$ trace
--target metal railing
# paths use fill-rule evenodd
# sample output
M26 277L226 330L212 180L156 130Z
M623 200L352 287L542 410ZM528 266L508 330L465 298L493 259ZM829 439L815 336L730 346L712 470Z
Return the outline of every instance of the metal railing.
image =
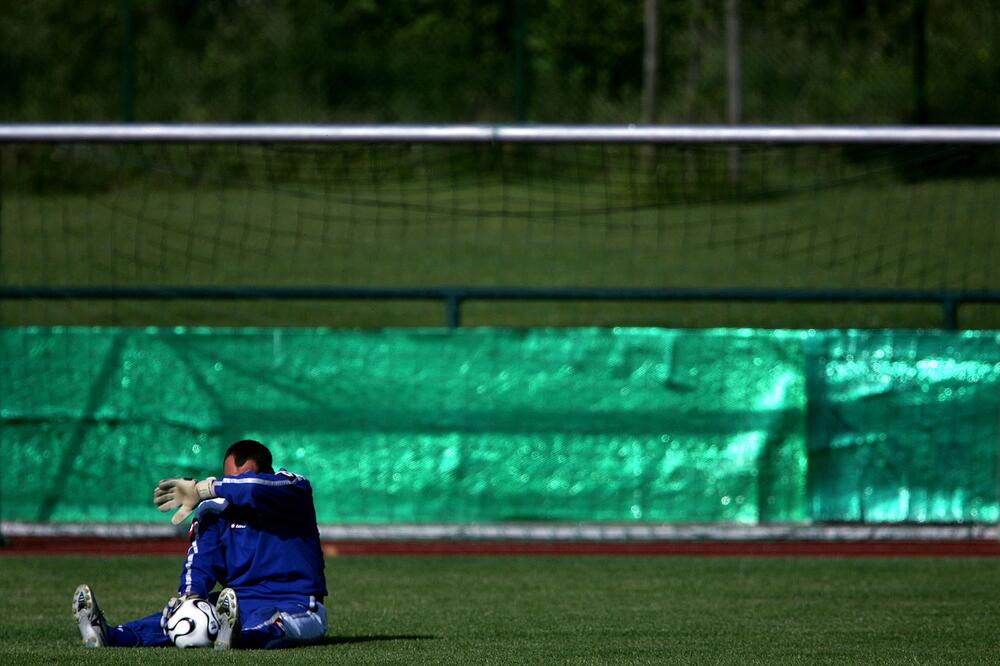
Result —
M1000 303L1000 291L831 289L635 288L535 288L436 286L404 288L352 287L198 287L194 286L162 287L62 287L0 286L0 299L15 300L45 299L134 300L178 301L183 300L264 300L287 301L312 300L385 300L441 301L445 304L447 327L456 329L462 325L462 306L464 302L478 300L507 301L568 301L751 302L845 303L914 303L937 304L942 308L942 328L953 330L958 328L958 311L961 304L981 303Z

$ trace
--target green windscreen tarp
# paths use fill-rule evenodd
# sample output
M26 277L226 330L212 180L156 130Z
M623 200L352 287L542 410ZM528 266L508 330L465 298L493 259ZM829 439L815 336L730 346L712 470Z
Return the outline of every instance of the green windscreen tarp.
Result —
M296 329L2 328L0 520L36 522L163 522L150 500L158 478L220 474L222 451L237 438L258 438L272 449L277 464L312 480L320 523L427 523L520 520L695 522L859 521L992 522L998 518L997 469L1000 411L1000 332L977 332L600 329L403 329L375 331Z

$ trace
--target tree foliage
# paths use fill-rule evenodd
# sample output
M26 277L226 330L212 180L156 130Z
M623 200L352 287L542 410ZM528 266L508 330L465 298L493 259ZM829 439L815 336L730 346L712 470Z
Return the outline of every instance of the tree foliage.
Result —
M7 121L111 121L121 118L126 54L132 53L135 119L147 121L401 121L513 121L517 80L514 34L523 20L530 120L545 122L633 122L638 118L642 76L642 2L554 0L152 0L86 3L75 0L37 0L0 5L0 119ZM745 121L752 122L906 122L913 118L916 8L927 1L927 96L931 122L989 123L1000 117L1000 98L994 91L1000 76L1000 5L990 0L830 0L762 0L741 3ZM709 0L661 1L660 120L666 122L722 122L726 103L724 3ZM131 43L125 38L123 15L132 14Z

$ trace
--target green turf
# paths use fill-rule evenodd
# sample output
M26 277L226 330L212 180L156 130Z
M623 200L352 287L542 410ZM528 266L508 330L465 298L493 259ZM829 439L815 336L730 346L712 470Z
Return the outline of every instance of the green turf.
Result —
M323 645L280 652L215 655L207 650L181 652L170 649L85 651L69 614L71 592L78 582L90 582L113 622L159 609L175 583L178 558L6 557L0 560L4 574L0 591L0 663L204 663L210 661L245 663L394 663L505 664L509 663L926 664L1000 663L1000 561L991 559L874 559L561 557L337 558L328 559L330 630Z

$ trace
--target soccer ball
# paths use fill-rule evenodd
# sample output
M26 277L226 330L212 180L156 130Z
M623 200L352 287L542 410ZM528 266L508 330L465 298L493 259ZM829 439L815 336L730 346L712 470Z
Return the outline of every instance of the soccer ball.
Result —
M208 601L201 599L188 599L170 616L167 622L167 634L176 647L180 648L212 646L219 632L219 625L214 606Z

